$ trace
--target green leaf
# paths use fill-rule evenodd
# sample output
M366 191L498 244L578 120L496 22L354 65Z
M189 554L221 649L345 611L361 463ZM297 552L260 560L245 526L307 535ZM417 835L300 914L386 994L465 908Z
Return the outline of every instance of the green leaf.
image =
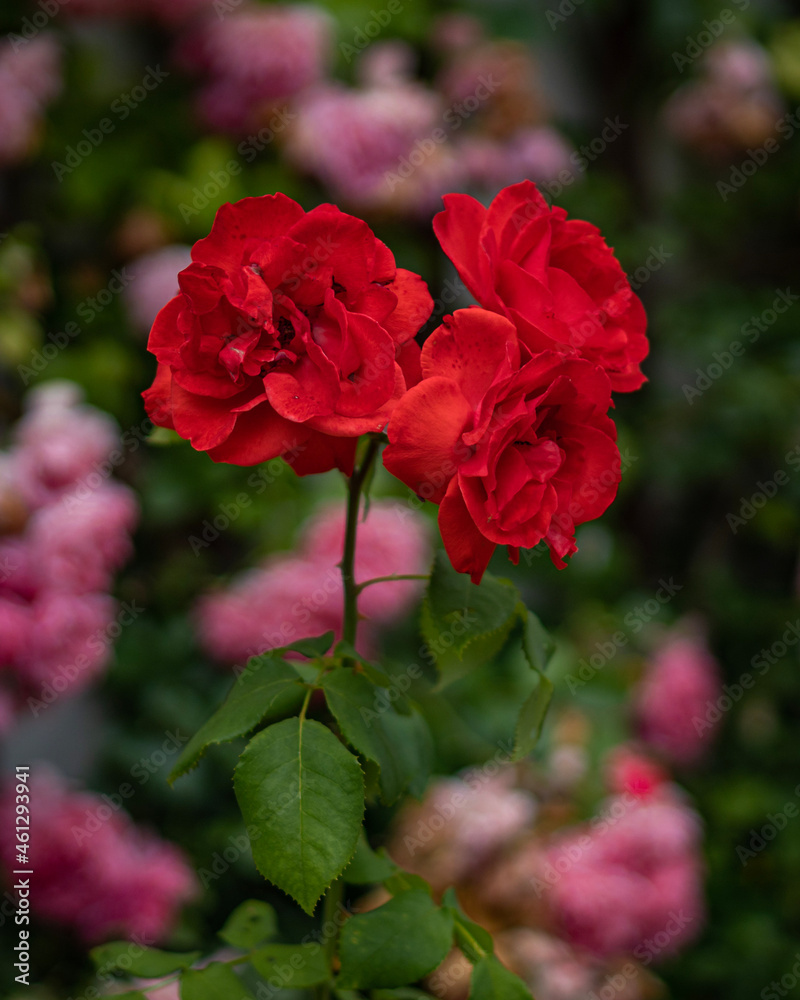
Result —
M254 952L250 958L251 963L262 976L268 980L277 975L281 988L301 988L313 986L326 981L330 974L321 945L317 943L305 944L270 944Z
M384 885L388 892L396 896L400 894L411 890L424 892L428 895L432 897L433 893L432 887L425 879L418 875L398 868L396 872L388 878L384 879Z
M533 669L543 672L546 668L556 649L555 643L542 624L537 616L523 605L520 605L520 616L524 623L523 642L523 650L530 665Z
M376 990L371 993L371 1000L432 1000L432 995L418 988L405 986L394 989L388 989Z
M404 791L408 780L404 743L397 740L385 723L387 716L396 714L388 701L381 702L379 692L384 689L375 687L363 674L348 668L340 668L327 675L322 682L328 706L347 742L358 752L378 766L381 798L385 805L394 803Z
M180 983L180 1000L251 1000L252 994L233 970L229 964L214 962L199 970L189 970L181 974Z
M329 631L320 636L299 640L285 647L280 651L295 651L300 653L310 659L316 659L325 655L332 646L335 636L334 631Z
M170 783L194 767L210 745L229 741L246 734L262 722L283 715L300 705L304 693L297 672L286 662L272 655L266 655L239 675L225 702L192 738L183 750L168 778Z
M180 443L184 443L186 439L182 438L177 432L171 429L162 427L155 427L150 433L146 439L148 444L156 446L167 446Z
M384 729L391 744L403 748L399 761L403 774L403 783L413 797L421 798L426 789L434 758L434 745L429 726L426 719L415 705L409 714L387 713L382 717Z
M326 727L317 721L294 718L277 723L258 734L244 750L234 774L235 793L247 827L259 833L251 839L255 863L264 876L295 899L310 914L322 893L341 873L354 853L359 835L364 808L364 780L358 761Z
M389 988L411 984L429 973L443 961L451 948L453 935L453 919L450 913L439 908L425 891L412 890L401 893L375 910L352 917L342 929L340 943L341 971L337 986L347 989Z
M399 870L397 865L383 852L374 852L370 847L362 830L354 857L342 875L345 882L352 885L370 885L382 882L386 879L391 877Z
M467 649L476 642L481 642L481 658L485 659L501 647L518 614L519 594L511 583L486 574L479 586L472 584L469 577L454 570L445 552L438 552L435 561L422 609L421 622L422 632L430 653L443 673L463 672L464 666L459 667Z
M532 1000L531 993L522 981L507 969L494 957L490 955L481 959L474 965L471 977L469 1000Z
M150 948L145 948L128 941L120 941L97 946L91 950L90 956L98 971L107 972L117 971L128 975L146 978L157 978L188 967L200 958L202 952L173 953Z
M229 917L219 934L222 939L234 947L249 950L277 933L277 918L273 907L265 902L257 900L250 900L241 904Z
M543 673L537 672L538 681L535 689L523 704L519 715L515 733L514 748L511 759L516 762L524 757L533 750L539 739L543 725L553 694L553 685L549 678Z
M454 887L449 887L442 896L442 904L450 908L453 914L456 943L468 959L474 963L485 955L494 953L494 942L492 936L485 928L466 917L461 909Z

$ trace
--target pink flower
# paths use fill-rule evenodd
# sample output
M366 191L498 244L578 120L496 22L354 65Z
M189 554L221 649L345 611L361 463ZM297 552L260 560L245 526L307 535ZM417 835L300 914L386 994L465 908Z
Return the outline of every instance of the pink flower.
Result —
M226 662L243 663L252 655L333 629L340 636L343 616L343 592L340 568L344 537L344 516L338 507L323 510L315 516L302 533L297 555L281 554L271 557L260 567L241 574L227 589L206 595L198 603L195 618L202 643L216 659ZM427 572L430 554L423 520L405 506L387 501L372 503L368 517L359 526L355 566L357 582L384 575ZM369 619L360 628L360 648L365 654L373 648L375 636L371 621L389 623L401 620L419 596L421 587L416 581L397 581L367 587L359 599L359 610Z
M341 580L339 570L334 566L288 556L275 556L258 568L241 574L227 589L206 595L199 600L195 615L196 624L202 643L211 655L223 662L243 664L250 657L266 650L341 628Z
M439 96L420 85L411 83L394 83L357 91L333 84L316 88L299 103L287 147L290 158L302 169L316 176L337 198L362 209L392 208L402 211L426 211L434 208L454 177L455 165L446 145L431 138L433 131L442 124Z
M26 402L26 411L14 430L15 450L14 459L21 487L29 503L36 506L47 502L101 467L119 443L119 431L113 419L106 414L82 403L81 391L74 384L59 380L46 383L29 393Z
M67 590L79 593L108 589L112 573L126 561L132 550L130 535L138 518L138 506L131 491L120 483L109 481L86 494L76 493L35 512L29 523L30 540L42 575L42 585L52 589Z
M371 505L367 518L359 524L355 562L356 581L360 583L373 578L389 575L426 574L430 568L431 552L426 522L402 501L377 501ZM370 620L385 623L398 622L408 613L421 596L423 583L419 581L393 581L366 587L359 599L359 611ZM303 530L302 551L306 558L333 567L341 560L345 531L345 516L341 505L333 505L318 512Z
M208 81L198 98L201 114L212 127L232 133L243 133L257 122L260 112L293 97L322 78L327 65L332 41L332 21L322 7L300 4L267 6L244 6L221 21L215 18L205 22L191 38L184 42L183 61Z
M165 247L137 258L126 267L133 276L133 282L125 289L124 297L127 310L134 326L140 333L148 333L158 312L179 292L178 273L191 263L191 247L179 244Z
M426 878L436 887L443 888L480 871L492 857L532 822L536 805L529 793L513 788L513 769L491 778L478 769L463 776L439 780L430 790L421 804L410 805L401 817L389 849L392 856L401 866Z
M124 811L114 811L107 800L90 793L73 791L56 773L34 768L30 779L31 815L29 856L35 870L35 890L31 894L31 908L40 918L71 927L88 945L115 937L138 938L151 942L162 941L170 931L180 907L196 893L196 880L182 853L175 846L136 826ZM14 827L15 794L11 784L0 799L0 859L8 872L17 867Z
M639 798L646 799L668 782L669 776L662 767L630 745L622 745L611 751L606 758L605 765L607 785L611 791L617 794L628 793Z
M16 41L3 43L0 47L0 163L14 163L25 157L35 145L42 126L42 113L45 107L61 90L60 48L54 38L47 34L41 34L22 44Z
M671 955L699 932L703 920L702 865L699 852L700 821L671 788L665 786L658 795L643 800L624 795L611 800L598 818L589 825L569 830L554 839L538 876L547 888L547 897L559 925L572 943L602 957L633 953L646 939L659 935L661 957Z
M712 726L707 717L709 709L720 694L719 669L700 630L678 629L673 631L661 645L649 663L635 696L635 711L641 737L669 760L687 766L698 761L708 749L707 733Z

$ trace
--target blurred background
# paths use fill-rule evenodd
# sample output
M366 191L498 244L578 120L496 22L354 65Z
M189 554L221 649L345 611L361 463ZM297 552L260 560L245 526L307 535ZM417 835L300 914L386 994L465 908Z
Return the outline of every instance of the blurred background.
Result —
M229 782L236 746L211 752L200 768L170 788L165 779L182 745L226 693L235 666L282 633L315 634L340 623L335 565L339 474L300 480L278 460L253 470L216 464L150 426L139 398L156 368L145 344L154 314L177 290L177 274L223 202L282 190L308 208L327 200L366 219L403 265L426 277L437 305L427 331L469 298L430 230L443 192L468 191L486 203L503 186L530 177L553 202L599 226L647 307L651 345L643 390L619 398L616 413L624 475L617 501L601 520L578 529L579 552L563 572L535 549L513 569L499 552L492 571L513 578L559 644L551 669L557 692L539 749L524 766L503 768L526 677L513 657L483 665L446 689L447 711L429 712L431 784L421 803L367 811L372 840L440 888L455 883L465 908L496 935L499 951L542 1000L669 997L739 1000L800 994L800 713L798 571L800 524L800 24L792 4L761 0L363 0L282 6L250 0L5 0L0 15L0 410L0 721L4 774L30 764L34 799L33 987L18 994L42 1000L91 995L90 945L121 936L178 947L218 948L214 933L242 898L267 898L279 909L287 936L307 931L305 918L255 873ZM397 520L408 491L382 471L358 558L385 571L429 563L436 508ZM411 686L424 711L429 689L413 586L394 599L376 594L369 615L391 638L367 626L363 648ZM425 985L448 1000L467 996L456 961ZM0 803L0 860L13 869L12 805ZM16 939L8 890L0 906L4 950ZM0 989L16 996L9 961Z

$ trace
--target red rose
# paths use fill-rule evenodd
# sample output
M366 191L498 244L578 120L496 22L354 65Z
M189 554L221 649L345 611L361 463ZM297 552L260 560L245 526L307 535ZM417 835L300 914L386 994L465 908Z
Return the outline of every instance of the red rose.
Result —
M615 440L615 426L606 413L612 402L609 377L596 365L552 351L531 356L510 320L477 307L458 311L431 335L422 349L422 381L406 393L393 412L388 429L390 443L383 454L386 468L421 496L440 505L439 524L444 543L454 567L479 582L497 544L507 544L516 563L519 547L531 548L545 539L555 564L562 569L564 557L575 552L574 526L599 516L613 500L620 477L620 462Z
M406 390L404 371L418 370L419 349L412 338L432 311L432 300L421 277L396 267L393 255L364 222L325 204L309 212L281 193L221 206L209 236L194 245L191 264L179 274L180 293L163 308L153 326L148 346L160 362L154 385L144 393L147 410L155 423L171 427L214 460L247 466L281 455L302 474L338 467L350 473L357 436L384 428L394 404Z
M445 210L436 216L433 225L439 241L469 290L481 305L510 318L517 326L520 338L534 353L548 349L586 359L603 368L609 376L613 391L632 391L646 381L638 365L648 353L645 312L620 265L597 228L585 221L567 219L564 209L549 207L531 180L501 190L487 209L469 195L453 194L444 196Z

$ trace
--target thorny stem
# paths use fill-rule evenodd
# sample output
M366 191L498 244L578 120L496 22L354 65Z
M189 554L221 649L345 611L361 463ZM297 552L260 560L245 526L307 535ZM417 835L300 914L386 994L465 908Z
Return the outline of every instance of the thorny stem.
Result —
M344 585L344 613L343 640L354 646L357 633L358 616L357 599L360 589L354 579L354 563L358 522L362 489L380 449L382 443L380 438L375 437L370 439L367 449L360 467L356 468L349 480L346 530L343 555L340 566Z

